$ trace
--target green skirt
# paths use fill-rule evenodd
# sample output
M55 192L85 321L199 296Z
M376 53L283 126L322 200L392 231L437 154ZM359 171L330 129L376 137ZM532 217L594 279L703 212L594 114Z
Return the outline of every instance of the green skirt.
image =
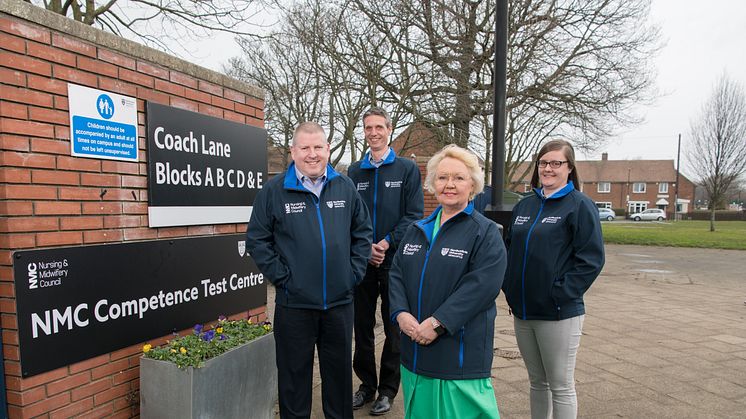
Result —
M404 395L404 401L405 419L436 419L440 418L473 419L500 419L493 387L489 378L457 380L447 380L428 377L413 373L401 365L401 382Z

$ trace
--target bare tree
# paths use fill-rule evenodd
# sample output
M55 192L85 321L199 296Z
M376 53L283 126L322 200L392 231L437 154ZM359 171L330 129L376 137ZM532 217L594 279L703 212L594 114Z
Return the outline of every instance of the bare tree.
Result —
M703 186L710 199L710 231L715 231L715 210L721 206L730 188L746 170L746 94L742 85L723 74L716 83L711 96L703 106L699 116L691 121L691 140L686 154L693 171L700 179L699 183Z
M82 23L96 27L126 38L139 38L147 45L171 52L176 44L189 53L188 41L205 37L214 31L225 32L238 35L256 36L257 26L253 24L247 24L250 18L261 12L261 0L87 0L24 0L27 2Z

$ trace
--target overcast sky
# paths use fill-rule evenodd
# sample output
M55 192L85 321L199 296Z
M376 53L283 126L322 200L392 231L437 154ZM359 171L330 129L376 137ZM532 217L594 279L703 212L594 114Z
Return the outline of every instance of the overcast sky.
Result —
M580 159L600 159L601 152L608 152L611 160L630 159L676 159L678 133L682 133L682 150L688 140L690 120L697 116L708 97L717 78L725 71L732 78L746 87L746 0L652 0L651 19L661 25L663 39L666 43L655 61L657 69L657 87L663 95L657 99L653 105L639 108L639 113L644 116L645 122L609 140L607 146L587 155L581 153ZM229 57L240 54L239 50L229 36L221 37L212 37L212 42L197 46L195 56L190 59L205 67L219 70ZM682 169L686 165L682 151Z

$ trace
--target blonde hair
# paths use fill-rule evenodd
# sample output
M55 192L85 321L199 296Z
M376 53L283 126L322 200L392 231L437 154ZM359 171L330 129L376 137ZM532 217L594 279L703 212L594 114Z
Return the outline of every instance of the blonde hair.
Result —
M428 161L426 169L426 175L424 185L429 192L435 194L436 190L434 184L437 168L441 161L446 158L453 158L462 162L467 168L474 185L473 189L469 197L470 201L474 196L482 191L484 187L484 182L483 171L480 166L477 156L472 152L466 149L460 147L454 144L449 144L438 152Z

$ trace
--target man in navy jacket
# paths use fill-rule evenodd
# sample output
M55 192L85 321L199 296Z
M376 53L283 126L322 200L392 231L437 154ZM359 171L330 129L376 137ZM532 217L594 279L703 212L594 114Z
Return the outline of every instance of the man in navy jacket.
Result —
M274 322L277 361L280 414L282 418L310 417L311 409L314 350L318 346L320 372L322 377L322 402L325 418L352 418L352 363L353 287L362 280L371 250L372 227L365 205L348 178L336 172L328 163L330 151L322 126L307 121L296 128L291 149L292 163L286 172L270 180L256 197L247 231L247 248L260 270L276 288L276 302Z
M353 409L359 409L366 403L372 401L377 391L379 396L369 412L373 415L382 415L390 410L392 402L398 391L400 382L399 357L399 333L395 325L388 321L383 321L385 337L380 366L380 378L376 371L374 327L376 323L376 313L377 299L380 294L382 318L387 319L389 314L388 279L390 266L398 244L410 224L421 219L423 215L424 201L419 168L412 160L398 157L388 144L393 125L385 110L373 107L363 115L363 122L365 138L370 150L361 160L352 164L347 171L366 205L371 216L374 231L372 253L364 279L355 289L355 348L353 368L361 383L353 399Z

